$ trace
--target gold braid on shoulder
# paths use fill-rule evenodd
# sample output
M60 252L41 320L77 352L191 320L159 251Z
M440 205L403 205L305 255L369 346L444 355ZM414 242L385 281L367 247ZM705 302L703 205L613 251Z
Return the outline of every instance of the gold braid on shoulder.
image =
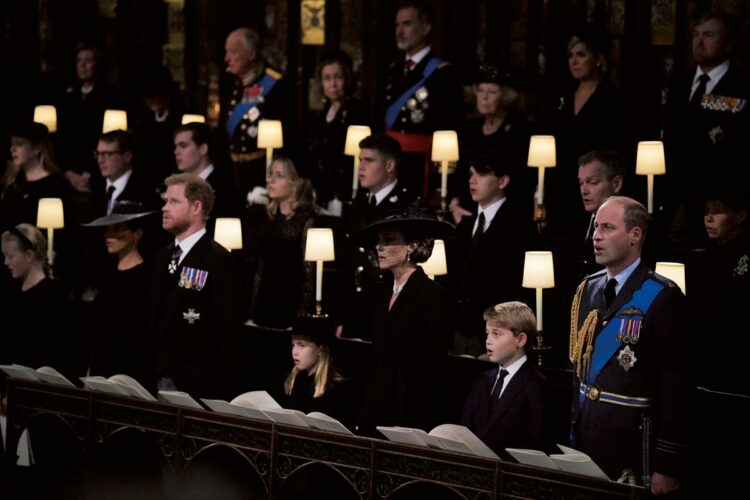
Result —
M583 382L583 376L588 372L590 364L590 360L593 349L593 340L594 334L598 320L598 311L595 309L589 312L582 325L580 330L578 330L578 325L580 306L581 300L586 287L587 282L585 279L579 286L574 297L571 310L571 319L569 341L569 359L575 366L577 378Z

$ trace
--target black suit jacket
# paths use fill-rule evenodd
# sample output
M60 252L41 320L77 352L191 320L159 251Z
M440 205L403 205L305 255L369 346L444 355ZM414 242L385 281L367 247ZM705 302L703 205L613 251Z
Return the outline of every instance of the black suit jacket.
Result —
M507 457L506 448L528 448L542 450L547 448L545 420L544 415L545 396L547 381L528 358L511 379L494 408L489 413L490 397L500 367L486 371L477 378L466 401L461 424L467 427L500 456Z
M626 468L632 469L637 477L641 476L643 455L641 425L643 415L649 416L653 419L651 470L671 476L679 476L685 468L685 449L689 419L687 409L688 379L685 365L688 359L686 352L688 346L686 325L685 297L675 284L655 274L642 263L633 272L616 297L611 307L606 309L603 292L608 278L605 271L587 277L587 282L580 306L578 330L590 311L594 309L599 310L599 319L595 335L598 336L605 322L619 321L616 315L648 278L655 279L665 285L645 314L638 342L630 346L636 358L635 364L627 371L619 364L617 356L624 345L620 346L604 366L592 384L604 391L627 396L651 398L651 407L646 409L584 399L581 406L578 402L578 386L575 387L573 421L574 447L589 455L611 479L617 479Z
M178 390L186 391L194 397L234 397L236 390L232 385L234 361L233 354L236 350L237 335L242 322L240 273L234 260L229 252L214 241L206 234L196 243L173 274L168 273L168 267L174 247L172 243L159 253L154 264L151 302L152 308L151 321L153 337L156 345L156 373L160 376L172 378ZM201 269L209 273L203 289L181 287L179 283L181 272L187 268ZM184 315L191 312L201 316L191 323Z
M483 311L490 306L509 300L521 300L524 293L521 286L525 251L532 247L537 238L532 221L520 211L512 200L507 198L476 245L472 234L477 215L463 218L457 227L455 241L449 267L452 284L459 310L458 330L466 335L484 335Z

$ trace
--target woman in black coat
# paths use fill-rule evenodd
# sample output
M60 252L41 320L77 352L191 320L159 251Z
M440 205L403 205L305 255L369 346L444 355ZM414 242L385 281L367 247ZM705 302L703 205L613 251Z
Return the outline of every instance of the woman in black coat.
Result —
M418 264L426 261L431 255L435 237L444 237L453 227L440 221L427 211L411 208L393 213L361 230L357 236L363 244L375 245L380 269L390 271L391 277L386 279L374 299L372 364L369 387L365 396L359 432L374 435L375 427L380 425L413 427L428 430L440 422L441 371L447 359L449 342L453 333L448 294L442 286L428 278Z

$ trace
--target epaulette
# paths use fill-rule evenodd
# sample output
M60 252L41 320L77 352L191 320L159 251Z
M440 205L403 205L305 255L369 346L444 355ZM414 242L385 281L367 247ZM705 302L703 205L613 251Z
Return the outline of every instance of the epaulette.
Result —
M584 281L587 281L601 276L605 274L606 274L606 269L603 269L591 274L584 277Z
M444 67L451 66L451 63L446 61L443 61L442 63L438 65L438 69L443 69Z
M666 287L674 287L679 286L668 278L653 271L653 270L649 269L647 273L648 277L653 279L659 283Z
M282 78L282 74L275 70L270 68L265 68L265 73L270 76L276 80L280 80Z

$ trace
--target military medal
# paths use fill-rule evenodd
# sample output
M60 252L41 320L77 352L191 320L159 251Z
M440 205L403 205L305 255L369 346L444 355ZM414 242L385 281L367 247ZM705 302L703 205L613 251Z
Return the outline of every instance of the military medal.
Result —
M247 115L248 119L252 122L255 122L260 116L260 111L256 108L258 107L253 107L248 111Z
M427 99L429 95L428 90L424 87L420 87L422 88L418 89L415 95L417 100L421 102Z
M620 320L620 325L616 340L621 343L630 344L635 344L638 342L642 325L644 313L639 309L635 307L630 307L619 312L618 317Z
M411 112L411 121L414 123L421 123L424 119L424 112L421 110L415 110Z
M186 267L182 269L179 281L178 286L187 290L194 289L200 292L207 282L208 271L190 267Z
M724 139L724 132L721 127L717 125L717 126L708 131L709 138L713 144L717 144L719 142Z
M176 272L177 268L177 262L176 258L172 258L168 265L168 271L170 274L174 274Z
M258 127L254 125L247 129L247 134L252 138L256 138L258 134Z
M407 100L406 107L410 110L415 110L417 107L417 100L413 98L411 98Z
M187 320L189 325L193 325L196 321L200 319L200 313L196 313L194 309L195 308L189 308L187 312L182 312L183 319Z
M633 367L637 359L629 346L625 346L625 348L620 351L617 357L618 361L620 365L626 372Z

